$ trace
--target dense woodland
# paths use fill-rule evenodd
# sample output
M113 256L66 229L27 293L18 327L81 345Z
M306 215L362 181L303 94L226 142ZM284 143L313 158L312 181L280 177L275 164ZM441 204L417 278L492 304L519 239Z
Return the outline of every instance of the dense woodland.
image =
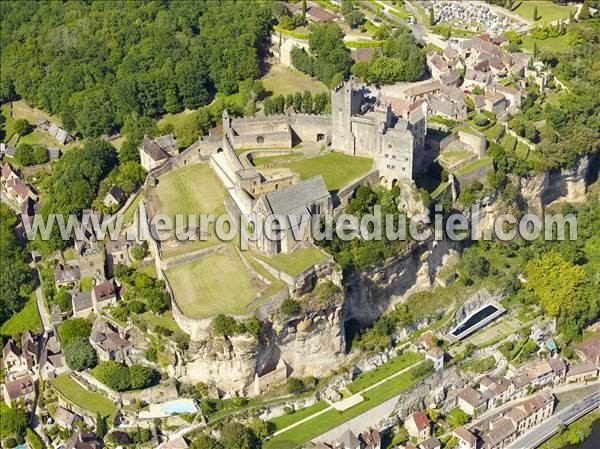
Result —
M19 96L29 103L59 116L67 129L88 137L95 137L121 127L131 115L157 117L164 113L181 111L185 108L197 108L211 101L216 91L230 94L237 91L239 81L256 78L259 73L262 48L270 33L272 17L269 5L256 2L249 8L247 2L218 2L205 0L190 2L138 2L122 1L100 2L70 2L67 7L61 2L0 2L2 21L0 44L3 49L1 61L0 100L6 101Z
M14 313L18 312L23 306L27 298L33 291L33 278L26 259L26 255L21 246L15 233L14 227L18 221L13 211L6 205L3 202L0 206L0 256L0 324L4 323Z

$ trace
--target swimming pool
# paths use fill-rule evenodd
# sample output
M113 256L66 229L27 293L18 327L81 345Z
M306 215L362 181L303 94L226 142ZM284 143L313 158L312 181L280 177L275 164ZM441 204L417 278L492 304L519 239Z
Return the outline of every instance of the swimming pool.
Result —
M450 332L453 336L457 337L465 333L475 326L489 317L500 311L495 305L489 304L470 316L458 326Z
M185 413L194 413L198 411L198 408L192 400L186 401L182 400L180 401L174 401L167 403L161 408L162 412L168 415L174 414Z

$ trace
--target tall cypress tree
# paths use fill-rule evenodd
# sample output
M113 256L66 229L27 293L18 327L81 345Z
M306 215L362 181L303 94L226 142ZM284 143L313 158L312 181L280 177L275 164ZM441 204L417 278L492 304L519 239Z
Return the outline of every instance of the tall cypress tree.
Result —
M429 20L430 26L434 26L435 22L434 10L432 6L430 9L430 13Z

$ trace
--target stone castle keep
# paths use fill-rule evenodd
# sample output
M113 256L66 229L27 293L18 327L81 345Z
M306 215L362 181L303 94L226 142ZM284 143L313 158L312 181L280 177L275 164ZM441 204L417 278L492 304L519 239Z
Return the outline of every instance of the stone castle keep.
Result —
M381 183L389 187L400 181L412 181L422 164L426 132L426 109L419 107L411 111L407 119L396 117L390 104L381 102L378 97L370 96L368 88L357 84L352 80L334 89L332 93L332 111L331 124L332 132L331 145L333 149L352 155L369 157L375 159L375 165L379 172Z
M175 155L161 147L158 139L153 142L146 138L139 152L149 168L158 176L167 168L201 161L209 162L227 190L232 201L239 213L247 218L254 214L263 219L272 214L296 215L298 224L309 217L331 212L334 204L321 176L302 180L288 170L271 171L255 168L245 153L256 155L289 154L292 148L301 143L324 150L328 148L354 156L370 157L374 162L370 175L377 178L382 185L391 188L397 183L411 183L423 165L426 129L426 105L421 105L406 113L406 117L397 117L389 102L384 102L365 85L352 79L331 91L331 115L300 114L290 109L286 114L261 117L233 118L224 110L222 128L202 137L182 153ZM276 243L259 240L256 244L258 250L267 255L293 252L296 248L311 244L310 226L302 238L292 237L289 223L275 224L284 234L282 241Z

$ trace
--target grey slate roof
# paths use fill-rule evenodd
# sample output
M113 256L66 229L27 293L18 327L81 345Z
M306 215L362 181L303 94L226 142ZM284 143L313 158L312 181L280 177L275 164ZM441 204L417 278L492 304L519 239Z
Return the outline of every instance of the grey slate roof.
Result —
M321 175L314 177L291 185L287 187L264 195L265 199L273 214L280 214L285 215L295 213L308 205L316 202L330 196Z
M357 438L352 432L352 431L348 429L341 436L338 442L341 444L343 448L348 449L358 449L361 447L361 443Z
M458 114L456 106L453 102L445 100L437 96L430 96L429 102L430 108L434 111L444 114L448 116L454 116Z
M152 160L156 161L166 159L170 156L164 151L164 150L151 140L149 139L147 135L144 135L141 145L141 148Z
M92 308L93 302L92 295L92 291L90 290L88 291L80 292L73 297L73 310L76 311L86 310L87 309Z

